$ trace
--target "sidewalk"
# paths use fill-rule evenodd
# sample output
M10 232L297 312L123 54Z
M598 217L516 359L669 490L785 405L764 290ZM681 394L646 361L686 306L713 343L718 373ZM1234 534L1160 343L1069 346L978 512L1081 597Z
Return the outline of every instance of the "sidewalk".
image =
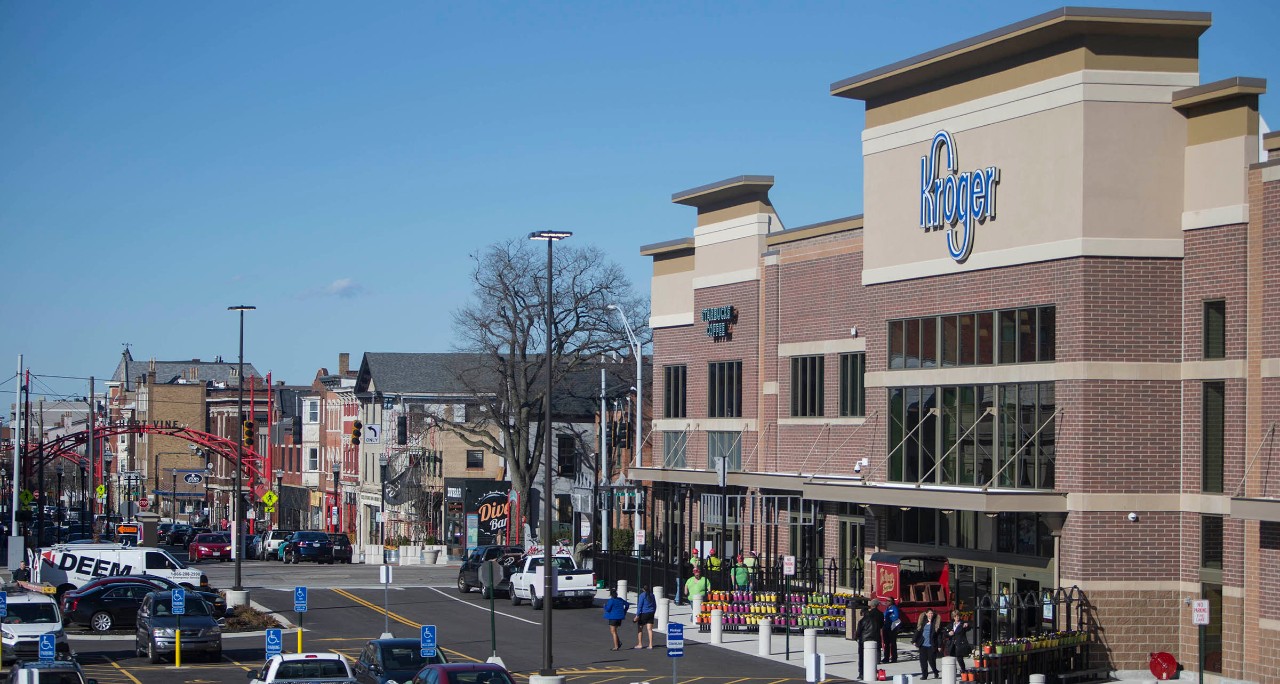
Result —
M804 677L803 633L793 633L790 637L790 658L787 657L787 636L777 631L771 636L770 656L758 656L759 637L757 633L725 631L722 642L718 647L746 655L768 658L776 662L792 664L799 670L797 677ZM860 681L858 669L858 642L844 639L843 635L818 635L817 652L824 654L826 681ZM912 675L912 682L919 682L920 671L917 648L904 638L899 640L897 663L880 663L879 668L885 670L890 681L898 674ZM671 604L669 621L684 623L686 642L711 644L711 634L699 632L691 617L691 606ZM1133 676L1111 680L1123 684L1156 684L1155 678L1148 673L1144 676L1140 673ZM629 590L627 600L634 605L636 594ZM657 625L654 630L665 634L665 625ZM597 597L601 601L609 596L602 590ZM929 682L939 681L930 674ZM967 659L967 664L972 667L973 659Z

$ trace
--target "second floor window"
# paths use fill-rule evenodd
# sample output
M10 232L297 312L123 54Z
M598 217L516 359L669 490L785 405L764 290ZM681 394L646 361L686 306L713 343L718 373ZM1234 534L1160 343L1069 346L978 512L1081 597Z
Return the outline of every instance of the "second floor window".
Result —
M1208 493L1224 493L1225 403L1225 383L1220 381L1202 383L1202 418L1201 435L1202 457L1202 491Z
M858 417L866 415L865 396L865 353L842 353L839 358L839 416L844 417Z
M812 417L824 415L824 357L819 355L794 357L790 358L791 374L791 415L795 417Z
M319 450L316 448L311 448L308 450L307 469L309 471L315 471L319 470Z
M466 467L469 469L482 469L484 466L484 454L483 450L466 450Z
M570 435L559 435L557 438L557 458L560 476L565 477L573 477L576 473L577 457L576 440L574 436Z
M1204 302L1203 321L1203 359L1221 359L1226 357L1225 342L1225 301L1221 300Z
M742 374L742 361L710 362L708 377L708 418L736 418L742 416L741 398Z
M320 410L319 401L310 400L306 402L307 416L307 423L312 424L320 423Z
M683 418L687 416L686 407L686 389L687 369L685 365L664 366L664 418Z

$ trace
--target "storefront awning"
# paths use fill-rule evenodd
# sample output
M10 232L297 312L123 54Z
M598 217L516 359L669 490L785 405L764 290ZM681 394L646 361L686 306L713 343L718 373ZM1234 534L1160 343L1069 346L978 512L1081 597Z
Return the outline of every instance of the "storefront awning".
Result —
M1246 520L1255 520L1267 522L1280 522L1280 499L1268 499L1235 497L1231 499L1230 518Z

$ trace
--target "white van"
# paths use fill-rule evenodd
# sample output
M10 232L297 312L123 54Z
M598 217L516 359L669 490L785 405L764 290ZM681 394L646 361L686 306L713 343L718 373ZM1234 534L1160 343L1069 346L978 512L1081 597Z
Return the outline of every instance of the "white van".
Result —
M163 549L106 543L93 544L61 544L42 549L33 574L33 581L55 587L59 595L68 589L77 588L90 581L99 577L145 574L161 576L188 587L196 587L199 583L201 572L188 567Z

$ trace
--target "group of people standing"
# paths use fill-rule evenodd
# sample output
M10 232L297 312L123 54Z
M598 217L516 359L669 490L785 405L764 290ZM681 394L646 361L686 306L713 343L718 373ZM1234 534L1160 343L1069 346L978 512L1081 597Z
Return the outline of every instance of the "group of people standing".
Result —
M964 658L972 651L969 639L970 622L958 618L945 627L941 624L939 615L932 609L927 609L918 617L912 643L917 647L921 671L921 679L928 679L930 672L936 677L941 678L936 659L941 655L956 656L961 673L966 670ZM863 671L863 654L862 643L873 642L880 644L880 662L892 663L898 660L898 635L903 629L903 614L894 598L889 598L882 612L879 600L873 599L856 627L859 644L859 672Z
M652 649L656 609L656 601L649 587L641 585L637 596L636 613L632 620L637 626L637 642L634 649ZM610 597L603 606L604 618L608 623L612 640L612 650L616 651L621 649L622 644L618 629L630 610L631 604L623 598L618 597L616 589L610 589ZM646 633L648 645L643 645Z
M703 597L711 590L710 576L720 575L724 567L724 562L717 556L714 548L710 548L705 559L699 555L699 551L695 548L692 552L689 561L691 568L691 575L685 583L683 596L687 600ZM755 552L737 554L729 573L730 582L734 591L749 591L754 590L760 560Z

